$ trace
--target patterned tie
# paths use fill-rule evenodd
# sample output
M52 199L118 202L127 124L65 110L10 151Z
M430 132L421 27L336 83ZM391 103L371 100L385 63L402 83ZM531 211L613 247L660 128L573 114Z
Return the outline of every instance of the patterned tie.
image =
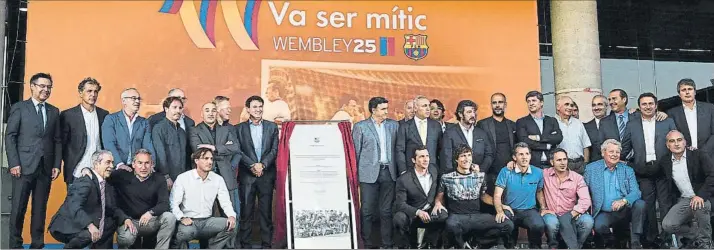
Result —
M427 131L426 132L427 125L427 121L425 120L421 121L420 120L419 131L419 132L423 145L426 145Z
M42 123L43 126L42 127L44 131L45 122L45 119L43 111L44 105L43 103L39 103L38 105L37 103L37 112L40 117L41 117Z
M624 135L625 126L624 119L624 115L619 115L618 118L618 127L620 139L622 139Z
M100 184L100 194L101 198L102 214L100 221L99 229L100 233L100 236L103 235L104 224L105 214L105 181L101 181Z

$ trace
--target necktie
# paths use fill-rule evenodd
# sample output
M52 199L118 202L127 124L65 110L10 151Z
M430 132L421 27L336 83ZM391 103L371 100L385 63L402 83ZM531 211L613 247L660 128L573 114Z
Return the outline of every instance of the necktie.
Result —
M426 130L427 126L427 122L425 119L424 121L420 121L419 130L419 132L423 145L426 145L426 141L427 135Z
M101 181L100 184L100 194L101 198L102 214L99 226L100 236L103 235L104 224L105 214L105 181Z
M625 124L624 121L624 115L619 115L618 118L618 127L620 139L622 139L624 135Z
M38 105L37 103L37 111L38 115L41 117L42 123L42 127L44 131L45 122L45 119L43 111L44 105L43 103L39 103Z

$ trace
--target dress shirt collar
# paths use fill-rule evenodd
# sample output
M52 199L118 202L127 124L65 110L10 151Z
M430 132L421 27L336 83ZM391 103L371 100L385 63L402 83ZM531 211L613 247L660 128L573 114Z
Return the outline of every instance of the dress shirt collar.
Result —
M263 124L263 119L262 119L257 123L259 124L256 124L252 121L254 120L248 120L249 124L252 126L257 126L255 127L262 126Z
M416 168L414 170L418 178L419 177L424 177L429 176L430 172L429 174L429 170L428 167L427 167L424 172L424 174L419 174L419 173Z
M191 174L193 178L199 180L199 181L203 181L200 175L198 175L197 169L193 169L192 171L191 169ZM210 181L212 180L212 176L213 172L211 171L208 172L205 182L206 181Z
M90 168L93 173L94 173L97 178L97 181L101 184L104 180L104 178L92 168Z
M125 118L129 120L130 121L134 121L138 115L138 112L136 112L133 116L129 117L127 113L122 110L122 112Z
M529 165L526 171L526 174L531 174L532 172L532 168L531 170L532 166L530 165ZM521 170L519 166L515 166L514 169L515 173L521 173Z
M33 105L36 109L38 104L43 104L44 106L45 102L41 102L38 100L36 100L33 96L31 99L33 103Z
M557 177L557 173L553 167L549 168L548 168L544 170L543 170L546 175L553 177L553 176ZM567 170L566 171L568 172L567 176L565 180L573 180L573 171Z
M642 121L645 122L654 122L656 117L657 116L654 116L649 119L647 119L643 116L640 117L642 117Z
M86 109L85 109L83 105L79 105L83 114L92 114L96 112L96 107L93 109L95 110L89 111Z
M686 151L685 151L680 159L681 160L677 160L674 155L673 153L671 159L674 164L678 163L682 161L686 161L687 157L687 155Z
M415 118L413 118L415 122L415 123L417 126L422 122L426 122L428 118L422 119L421 119L416 116L413 117Z
M683 102L682 106L683 104L683 109L686 111L691 111L696 110L697 106L697 102L695 100L694 103L691 109L689 109Z

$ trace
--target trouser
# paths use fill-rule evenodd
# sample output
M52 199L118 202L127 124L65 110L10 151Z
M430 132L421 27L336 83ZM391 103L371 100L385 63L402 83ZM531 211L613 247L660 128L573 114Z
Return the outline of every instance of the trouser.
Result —
M394 213L393 223L396 229L398 242L400 243L400 246L409 246L409 248L416 248L417 244L416 233L418 228L424 228L425 230L424 236L425 238L423 242L429 243L433 246L436 246L443 227L448 215L446 212L441 212L436 216L431 216L431 222L425 223L418 217L414 215L408 215L402 211Z
M34 173L27 173L23 172L20 177L12 177L12 196L9 226L9 248L23 248L23 240L22 235L28 203L31 195L32 199L31 223L30 225L31 243L30 248L44 248L44 239L47 204L51 188L51 174L50 170L44 168L44 157L39 162L38 167Z
M663 218L668 212L671 206L671 183L661 178L651 178L637 177L638 184L642 193L642 200L646 201L645 207L646 211L644 233L646 242L653 242L658 235L660 235L659 231L657 215L656 203L659 203L659 210L660 218Z
M58 232L54 231L50 231L50 233L56 240L60 242L65 243L64 248L67 249L81 249L89 246L92 249L109 249L113 248L112 242L116 227L114 221L110 219L105 220L103 233L98 241L93 243L91 237L91 235L88 229L84 229L78 233L70 234L65 234Z
M241 174L241 179L239 191L241 203L240 212L240 242L243 247L251 247L250 239L252 232L252 225L251 221L253 216L256 198L258 202L258 212L260 216L261 244L264 248L271 248L273 229L272 215L273 211L273 192L275 184L275 172L269 172L260 177L247 176L251 173Z
M497 223L494 215L479 213L473 214L449 214L446 220L446 232L452 236L456 244L455 248L462 248L466 242L465 235L472 235L477 232L480 238L497 238L501 236L507 235L513 231L514 227L514 223L510 220L506 220L501 223Z
M581 175L583 175L585 170L585 164L583 156L578 158L574 159L568 159L568 169L572 170Z
M572 214L569 212L559 216L552 214L547 214L543 216L543 218L545 225L549 248L558 248L558 235L559 233L569 249L578 249L582 248L583 244L592 231L594 222L592 217L588 214L581 214L577 219L573 219Z
M542 242L542 236L544 232L545 228L545 224L542 217L539 212L535 209L527 209L523 210L513 209L515 214L511 214L510 211L505 211L505 213L513 222L515 227L512 235L511 241L516 241L518 234L518 228L520 227L524 228L528 230L528 234L529 248L541 248Z
M173 246L176 247L187 248L187 242L196 239L209 239L208 246L211 249L222 249L226 244L231 235L235 233L235 229L227 230L227 218L221 217L210 217L208 218L194 218L192 224L188 226L181 224L183 223L178 222L178 226L176 232L175 243L180 246Z
M392 232L392 206L395 194L395 181L392 179L388 167L381 167L377 181L374 183L368 183L360 182L361 220L361 233L364 243L364 248L374 248L378 247L372 238L372 229L376 214L375 210L379 207L381 247L390 249L393 245Z
M638 200L633 203L631 207L626 207L622 208L618 211L612 212L608 212L602 211L598 213L594 219L594 229L596 233L602 236L606 243L614 242L614 236L610 230L610 228L627 227L629 222L631 227L630 234L630 239L633 243L640 244L640 237L643 232L645 209L645 202L642 200Z
M128 248L133 245L138 237L151 237L156 236L156 246L151 248L160 249L168 249L170 245L169 244L175 229L177 220L173 214L169 212L165 212L158 216L153 216L146 225L140 225L138 219L132 219L133 224L137 230L137 232L133 233L123 224L117 231L117 243L120 248Z
M711 205L711 201L705 201L703 208L696 210L692 210L690 206L691 198L680 198L678 202L673 206L663 219L662 226L663 230L668 233L681 234L687 236L691 239L701 239L709 242L712 240L711 233L712 228L710 223ZM690 226L692 219L697 222L695 227Z

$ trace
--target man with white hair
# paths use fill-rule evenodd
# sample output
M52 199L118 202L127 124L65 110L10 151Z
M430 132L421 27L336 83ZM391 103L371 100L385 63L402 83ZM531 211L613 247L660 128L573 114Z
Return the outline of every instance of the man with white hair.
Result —
M424 96L417 96L414 100L416 111L414 118L399 126L396 138L396 143L395 147L397 168L400 175L408 170L413 168L414 164L411 160L414 156L414 149L418 147L426 146L429 152L435 152L430 154L430 165L437 166L438 162L443 133L439 122L429 118L430 111L429 106L430 101Z
M137 150L142 148L147 150L152 153L152 160L155 160L155 154L152 142L150 129L148 120L138 114L142 99L138 91L134 88L130 88L124 90L121 94L122 110L118 112L107 115L102 125L101 134L103 147L112 153L113 158L115 159L114 163L117 168L132 169L129 166L133 160L133 153Z
M568 169L575 171L577 173L582 175L584 172L585 163L589 162L590 152L588 149L591 145L591 142L587 132L582 122L577 118L573 116L573 111L575 103L569 96L560 96L557 100L557 114L556 118L563 136L563 139L558 146L566 151L568 158Z
M594 219L594 228L596 233L600 235L609 249L614 241L611 230L631 225L631 248L641 248L640 236L643 232L645 213L645 202L641 198L641 193L633 169L619 160L623 145L615 139L609 139L603 142L601 149L603 159L589 164L586 167L584 178L589 188L592 200L592 215Z

